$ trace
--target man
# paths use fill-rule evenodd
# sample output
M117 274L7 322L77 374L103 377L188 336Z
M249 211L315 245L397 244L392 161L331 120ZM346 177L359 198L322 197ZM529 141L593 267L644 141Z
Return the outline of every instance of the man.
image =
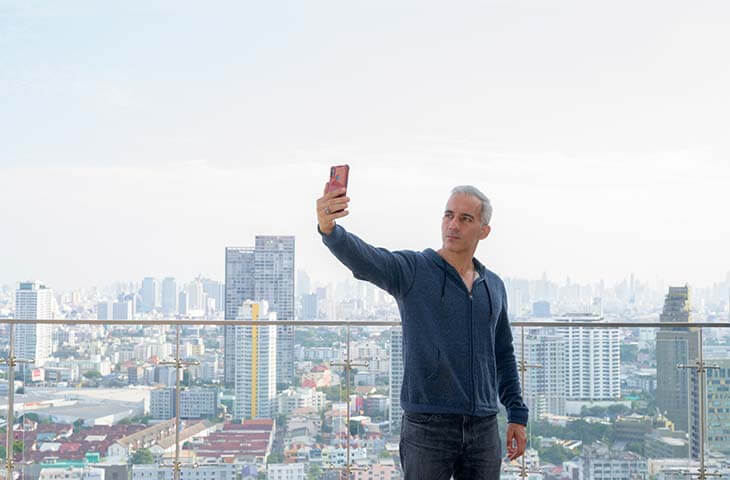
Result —
M392 252L371 246L335 223L336 219L349 215L349 200L344 189L327 193L317 201L318 229L326 246L357 278L369 281L389 292L397 301L401 316L403 333L404 376L401 393L401 406L404 412L400 443L400 457L406 480L486 479L499 479L502 457L497 423L498 399L505 406L509 422L506 437L508 458L513 461L525 452L528 410L522 399L507 312L507 302L504 284L498 276L484 267L473 255L479 242L489 235L492 210L489 200L475 187L461 186L453 189L447 202L442 221L442 247L438 250Z

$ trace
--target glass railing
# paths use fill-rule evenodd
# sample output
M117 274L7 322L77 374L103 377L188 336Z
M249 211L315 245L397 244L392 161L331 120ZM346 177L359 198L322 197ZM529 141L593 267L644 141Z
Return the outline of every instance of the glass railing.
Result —
M56 480L72 478L115 480L306 478L367 480L401 478L398 450L401 416L399 397L403 368L400 322L396 321L317 321L129 320L125 321L67 320L6 320L0 346L6 352L1 370L2 439L5 478ZM580 478L710 478L730 474L730 347L727 324L618 323L580 320L511 323L524 400L530 408L527 453L514 462L503 461L502 479ZM277 327L294 326L293 365L283 365L276 355ZM225 325L235 326L235 375L227 379L224 365ZM23 358L32 336L47 335L51 331L55 351L32 358ZM284 368L294 372L290 383L277 382L276 372ZM506 422L504 411L499 416L503 450ZM43 327L31 333L28 325Z

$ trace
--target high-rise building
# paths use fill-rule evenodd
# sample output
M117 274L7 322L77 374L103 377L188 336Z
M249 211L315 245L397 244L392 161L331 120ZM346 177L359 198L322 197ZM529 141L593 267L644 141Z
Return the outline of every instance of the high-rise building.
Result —
M316 319L318 315L318 296L314 293L308 293L302 295L302 319L309 320Z
M235 337L236 341L235 354L236 368L234 418L239 419L272 418L274 414L274 401L276 397L277 341L277 326L273 325L262 326L255 325L251 326L235 326ZM268 312L268 305L266 301L255 302L248 300L242 304L236 319L254 321L261 320L276 321L277 316L275 312Z
M235 320L244 301L254 299L255 295L254 260L254 249L250 247L228 247L225 251L225 320ZM235 385L235 364L236 345L235 326L224 326L224 385L230 388Z
M101 302L97 303L96 309L97 313L97 320L111 320L113 317L113 303L108 301L104 301L106 302Z
M689 432L690 405L689 400L689 378L692 373L689 369L677 368L678 364L689 364L696 361L699 349L699 340L698 329L687 326L657 329L656 338L657 378L656 399L659 410L675 425L676 429ZM690 310L689 291L688 286L682 287L670 287L665 299L663 311L660 317L660 322L690 323Z
M401 426L402 409L400 403L400 396L403 380L404 369L403 356L403 339L401 326L395 326L390 328L390 354L389 377L389 389L390 403L389 420L391 433L397 432Z
M141 305L140 312L150 312L156 309L158 305L159 291L159 284L156 278L150 277L145 277L142 282L141 291Z
M223 301L224 297L224 284L220 282L214 280L206 279L201 279L202 284L204 293L208 296L209 299L213 299L215 302L215 311L222 311L224 307Z
M255 299L268 301L270 310L275 311L278 321L293 321L295 317L294 286L295 266L295 236L260 236L255 237ZM277 357L277 383L291 385L294 379L294 326L279 326L277 333L277 343L276 347Z
M163 279L161 291L161 306L163 315L172 316L176 314L178 310L177 308L178 296L176 281L174 277L167 277Z
M178 313L181 315L188 315L190 308L189 295L187 291L181 290L178 297Z
M185 291L188 295L188 308L191 310L205 310L206 306L205 304L207 300L204 297L203 285L199 278L197 278L192 281L185 286Z
M591 401L620 400L621 396L620 383L620 351L619 328L558 327L555 332L564 339L566 361L564 371L565 375L566 401ZM597 315L580 313L556 317L554 321L565 322L578 322L605 323L603 317Z
M297 297L311 293L311 281L309 276L305 270L301 269L297 270L296 293Z
M22 378L27 379L32 368L42 366L52 353L52 325L46 324L40 324L31 321L38 319L51 319L53 308L53 291L39 282L21 282L15 296L15 319L29 320L29 323L17 323L15 329L14 354L17 359L33 360L32 364L21 363L19 368Z
M533 317L544 318L549 318L551 315L551 307L549 302L542 300L533 303L533 311L532 313Z
M565 400L566 389L565 384L565 375L566 361L572 362L574 360L566 358L565 337L548 328L537 328L525 331L525 363L531 366L526 371L524 398L531 414L536 420L546 414L559 415L565 415L566 411ZM522 335L514 334L514 343L515 354L519 360L522 354Z
M264 300L268 302L269 309L277 314L277 319L281 321L294 321L294 290L295 240L293 236L255 236L255 248L226 247L226 272L225 301L226 305L225 318L229 320L237 318L239 308L245 300ZM277 383L290 384L294 378L293 326L279 326L277 334ZM235 339L233 327L225 327L224 364L224 375L226 386L231 386L235 381Z
M134 318L134 314L133 303L131 300L120 299L112 304L112 320L130 320Z

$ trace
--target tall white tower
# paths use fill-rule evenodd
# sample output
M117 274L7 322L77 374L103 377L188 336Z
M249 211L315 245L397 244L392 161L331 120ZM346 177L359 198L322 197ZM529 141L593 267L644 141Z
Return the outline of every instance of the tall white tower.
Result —
M402 412L400 401L400 395L402 386L404 370L403 363L402 330L402 326L392 326L390 332L390 363L389 374L390 380L389 384L390 392L390 431L395 432L400 428Z
M277 326L273 325L257 326L235 326L235 388L234 419L273 418L273 402L276 396L277 354ZM264 301L256 302L247 300L243 304L236 319L254 321L261 320L276 321L277 313L268 311L268 303Z
M28 368L42 366L52 353L52 325L33 322L21 323L16 325L14 348L16 358L32 360L35 362ZM15 318L21 320L52 319L53 294L52 290L38 282L21 282L16 292L16 301Z

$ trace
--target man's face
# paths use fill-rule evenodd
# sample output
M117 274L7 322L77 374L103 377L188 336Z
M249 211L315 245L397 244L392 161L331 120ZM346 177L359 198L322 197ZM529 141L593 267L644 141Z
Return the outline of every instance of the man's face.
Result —
M471 252L475 250L479 240L486 238L490 231L490 226L481 224L481 203L479 199L471 195L463 194L454 194L449 199L446 205L442 221L442 233L443 249L456 253Z

